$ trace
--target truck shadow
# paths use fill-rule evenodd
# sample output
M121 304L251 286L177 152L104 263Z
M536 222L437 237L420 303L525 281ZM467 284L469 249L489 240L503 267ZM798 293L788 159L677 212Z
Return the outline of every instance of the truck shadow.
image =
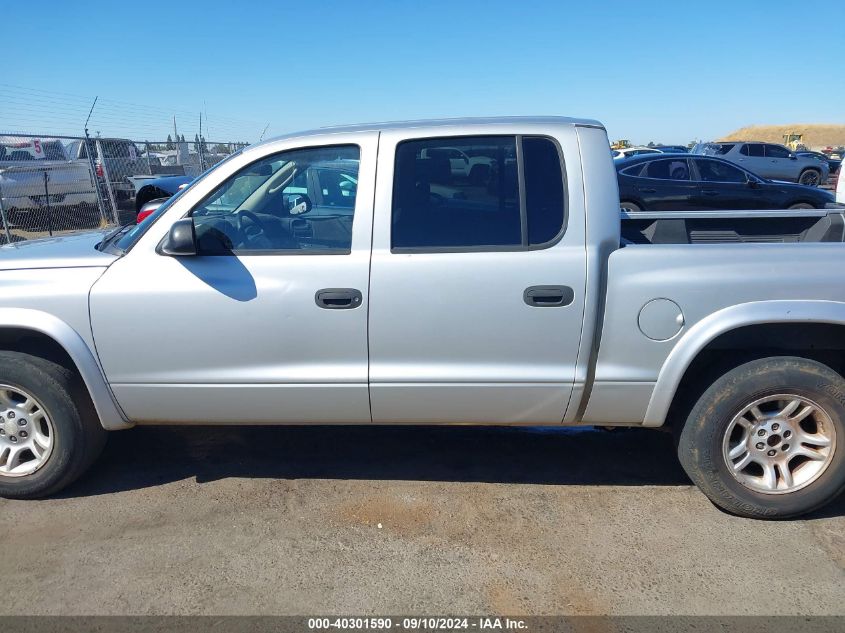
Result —
M66 498L90 496L152 487L189 478L201 483L232 477L287 479L341 479L634 486L687 486L692 484L678 463L671 434L645 429L620 429L609 432L592 428L580 429L499 427L333 426L265 427L161 427L143 427L112 433L103 454L85 477L59 495ZM815 516L845 515L845 496Z

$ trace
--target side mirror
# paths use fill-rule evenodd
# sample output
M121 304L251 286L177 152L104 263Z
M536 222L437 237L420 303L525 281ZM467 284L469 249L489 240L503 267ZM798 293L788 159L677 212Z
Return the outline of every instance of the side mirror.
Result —
M797 155L793 153L790 153L789 158L791 160L797 160Z
M177 221L172 225L168 234L160 248L160 252L165 255L172 256L193 256L197 254L197 248L194 224L192 218L184 218Z
M756 179L749 177L747 184L749 188L756 189L760 187L760 183L761 182Z
M305 194L292 194L288 196L286 201L289 214L293 216L302 215L311 211L313 205L309 197Z

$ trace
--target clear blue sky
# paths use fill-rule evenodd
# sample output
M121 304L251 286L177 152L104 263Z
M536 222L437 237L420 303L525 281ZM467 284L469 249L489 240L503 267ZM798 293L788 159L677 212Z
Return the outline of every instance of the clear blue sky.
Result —
M339 123L410 118L518 114L559 114L603 120L612 138L678 143L697 138L708 139L750 123L845 122L845 1L826 0L819 5L779 0L633 1L553 2L474 0L403 2L278 2L249 0L189 2L29 2L5 0L2 8L5 69L0 82L0 131L35 126L55 132L79 132L94 95L102 99L93 124L107 134L140 130L137 135L167 135L169 113L177 113L184 129L194 130L193 113L207 112L211 137L239 135L254 141L269 122L268 136L298 129Z

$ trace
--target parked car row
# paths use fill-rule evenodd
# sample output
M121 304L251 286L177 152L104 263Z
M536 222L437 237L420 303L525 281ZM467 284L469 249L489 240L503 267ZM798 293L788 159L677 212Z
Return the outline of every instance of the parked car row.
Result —
M629 211L741 210L766 209L823 209L836 202L833 193L817 187L768 179L721 158L693 153L689 154L650 154L616 161L621 207Z
M658 145L654 146L634 146L610 150L614 159L619 160L644 155L652 155L670 153L689 153L722 158L748 170L761 177L788 181L813 186L819 186L826 183L830 175L837 173L841 166L842 160L841 156L806 150L793 152L785 146L773 143L734 141L698 143L689 150L683 146Z

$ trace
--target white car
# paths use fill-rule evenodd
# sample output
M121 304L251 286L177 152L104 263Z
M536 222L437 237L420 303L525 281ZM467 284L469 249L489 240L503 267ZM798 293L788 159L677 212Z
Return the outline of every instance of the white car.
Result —
M620 159L643 154L655 154L664 153L659 150L652 148L640 146L635 146L611 151L614 159Z
M837 175L836 196L836 202L841 204L845 204L845 178L842 177L843 171L843 167L840 167Z
M421 150L421 159L448 159L452 176L469 179L472 183L481 184L489 174L495 160L487 156L471 156L459 148L448 147L426 148Z

